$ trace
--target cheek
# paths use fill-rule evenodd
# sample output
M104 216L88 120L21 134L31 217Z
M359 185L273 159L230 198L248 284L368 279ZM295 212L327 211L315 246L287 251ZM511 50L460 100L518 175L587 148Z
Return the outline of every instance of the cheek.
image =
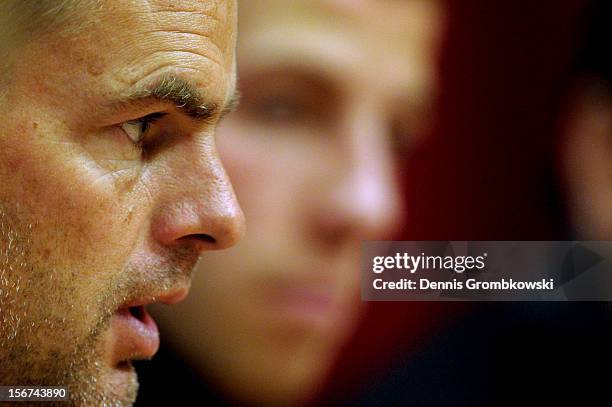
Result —
M114 240L118 238L125 239L126 232L119 230L121 223L125 221L122 206L113 184L100 178L92 168L87 156L79 155L69 144L28 142L41 137L35 134L26 135L21 132L22 144L13 143L10 160L0 156L3 168L0 168L0 178L3 184L0 199L20 205L24 211L23 223L32 224L38 258L50 267L54 265L62 269L69 268L78 268L89 272L99 271L99 267L94 267L103 257L108 265L112 264L123 245ZM108 252L109 256L100 255Z
M141 169L142 157L142 152L128 137L123 131L117 127L111 127L89 135L82 137L81 144L82 149L90 157L92 162L97 166L97 170L102 177L106 177L116 180L117 184L124 183L125 180L133 180L138 174Z

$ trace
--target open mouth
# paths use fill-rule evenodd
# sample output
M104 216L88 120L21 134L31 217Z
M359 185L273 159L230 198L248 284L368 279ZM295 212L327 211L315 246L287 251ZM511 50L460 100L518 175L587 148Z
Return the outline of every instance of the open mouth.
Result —
M139 360L149 360L155 355L159 346L159 333L156 323L146 309L146 305L158 302L172 304L184 299L188 291L188 287L178 286L173 289L158 293L154 293L147 297L133 299L128 301L114 313L111 319L111 344L112 364L119 370L134 370L130 361Z
M132 362L130 360L126 360L124 361L120 361L116 366L117 369L123 371L128 372L133 370Z
M157 351L159 344L159 334L158 329L153 319L146 310L145 305L135 305L119 309L113 317L111 324L112 335L114 339L113 342L114 365L121 370L132 370L131 361L136 360L151 359Z
M129 313L135 318L142 322L143 322L145 317L146 311L143 304L139 306L135 306L131 307L128 308Z

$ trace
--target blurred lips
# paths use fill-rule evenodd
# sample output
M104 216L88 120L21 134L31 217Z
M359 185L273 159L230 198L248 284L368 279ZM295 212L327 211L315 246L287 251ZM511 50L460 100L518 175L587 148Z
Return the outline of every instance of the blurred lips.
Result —
M328 326L340 316L341 308L333 289L328 285L301 284L295 283L290 284L283 284L276 286L272 289L272 294L269 298L269 303L283 319L310 326Z

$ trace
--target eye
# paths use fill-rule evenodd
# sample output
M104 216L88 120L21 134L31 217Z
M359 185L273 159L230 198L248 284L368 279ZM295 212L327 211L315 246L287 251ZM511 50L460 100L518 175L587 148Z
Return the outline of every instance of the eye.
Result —
M133 120L124 123L120 125L121 128L130 139L136 144L141 144L144 138L151 127L151 125L166 115L166 113L158 112Z
M295 119L304 110L300 108L298 101L282 97L274 96L272 97L264 98L259 105L258 113L260 117L264 118L269 121L281 122Z

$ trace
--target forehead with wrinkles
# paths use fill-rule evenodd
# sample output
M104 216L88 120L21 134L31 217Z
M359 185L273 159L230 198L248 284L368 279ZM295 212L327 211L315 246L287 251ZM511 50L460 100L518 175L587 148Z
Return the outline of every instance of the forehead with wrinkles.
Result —
M60 96L55 92L46 92L49 85L64 90L66 97L72 98L87 93L92 105L103 102L102 98L114 93L119 94L128 92L130 88L164 74L182 74L213 99L221 101L226 98L234 84L234 52L236 29L236 0L164 0L107 1L102 1L102 6L88 16L92 21L85 30L68 35L50 35L41 40L31 43L22 53L21 64L15 70L14 75L22 74L42 98L46 94L55 93L54 97ZM44 57L44 65L39 63Z
M329 78L333 78L347 88L354 88L358 82L376 84L376 88L401 97L408 95L416 103L428 105L435 86L433 61L438 49L437 45L441 36L444 15L440 0L259 0L255 2L242 2L240 10L240 29L241 35L239 43L240 67L244 71L250 68L266 67L271 65L297 67L314 72L323 72Z
M166 68L171 60L174 69L200 70L204 64L215 69L221 68L229 71L233 63L235 27L235 1L219 0L204 1L198 0L166 1L155 0L145 2L136 2L129 6L116 6L107 11L102 18L102 27L119 23L120 28L105 39L115 46L119 54L105 56L106 61L112 65L114 60L125 65L119 68L117 80L133 83Z
M129 6L117 5L108 9L103 18L102 26L111 25L117 21L127 29L112 32L112 42L127 45L124 50L129 54L131 46L142 48L145 55L135 56L154 60L157 54L173 56L184 62L189 60L188 55L180 58L180 53L190 54L194 57L203 57L226 68L230 67L231 61L228 57L233 53L233 38L235 34L235 8L234 1L220 0L203 1L199 0L165 1L134 2ZM143 41L142 45L137 43Z

